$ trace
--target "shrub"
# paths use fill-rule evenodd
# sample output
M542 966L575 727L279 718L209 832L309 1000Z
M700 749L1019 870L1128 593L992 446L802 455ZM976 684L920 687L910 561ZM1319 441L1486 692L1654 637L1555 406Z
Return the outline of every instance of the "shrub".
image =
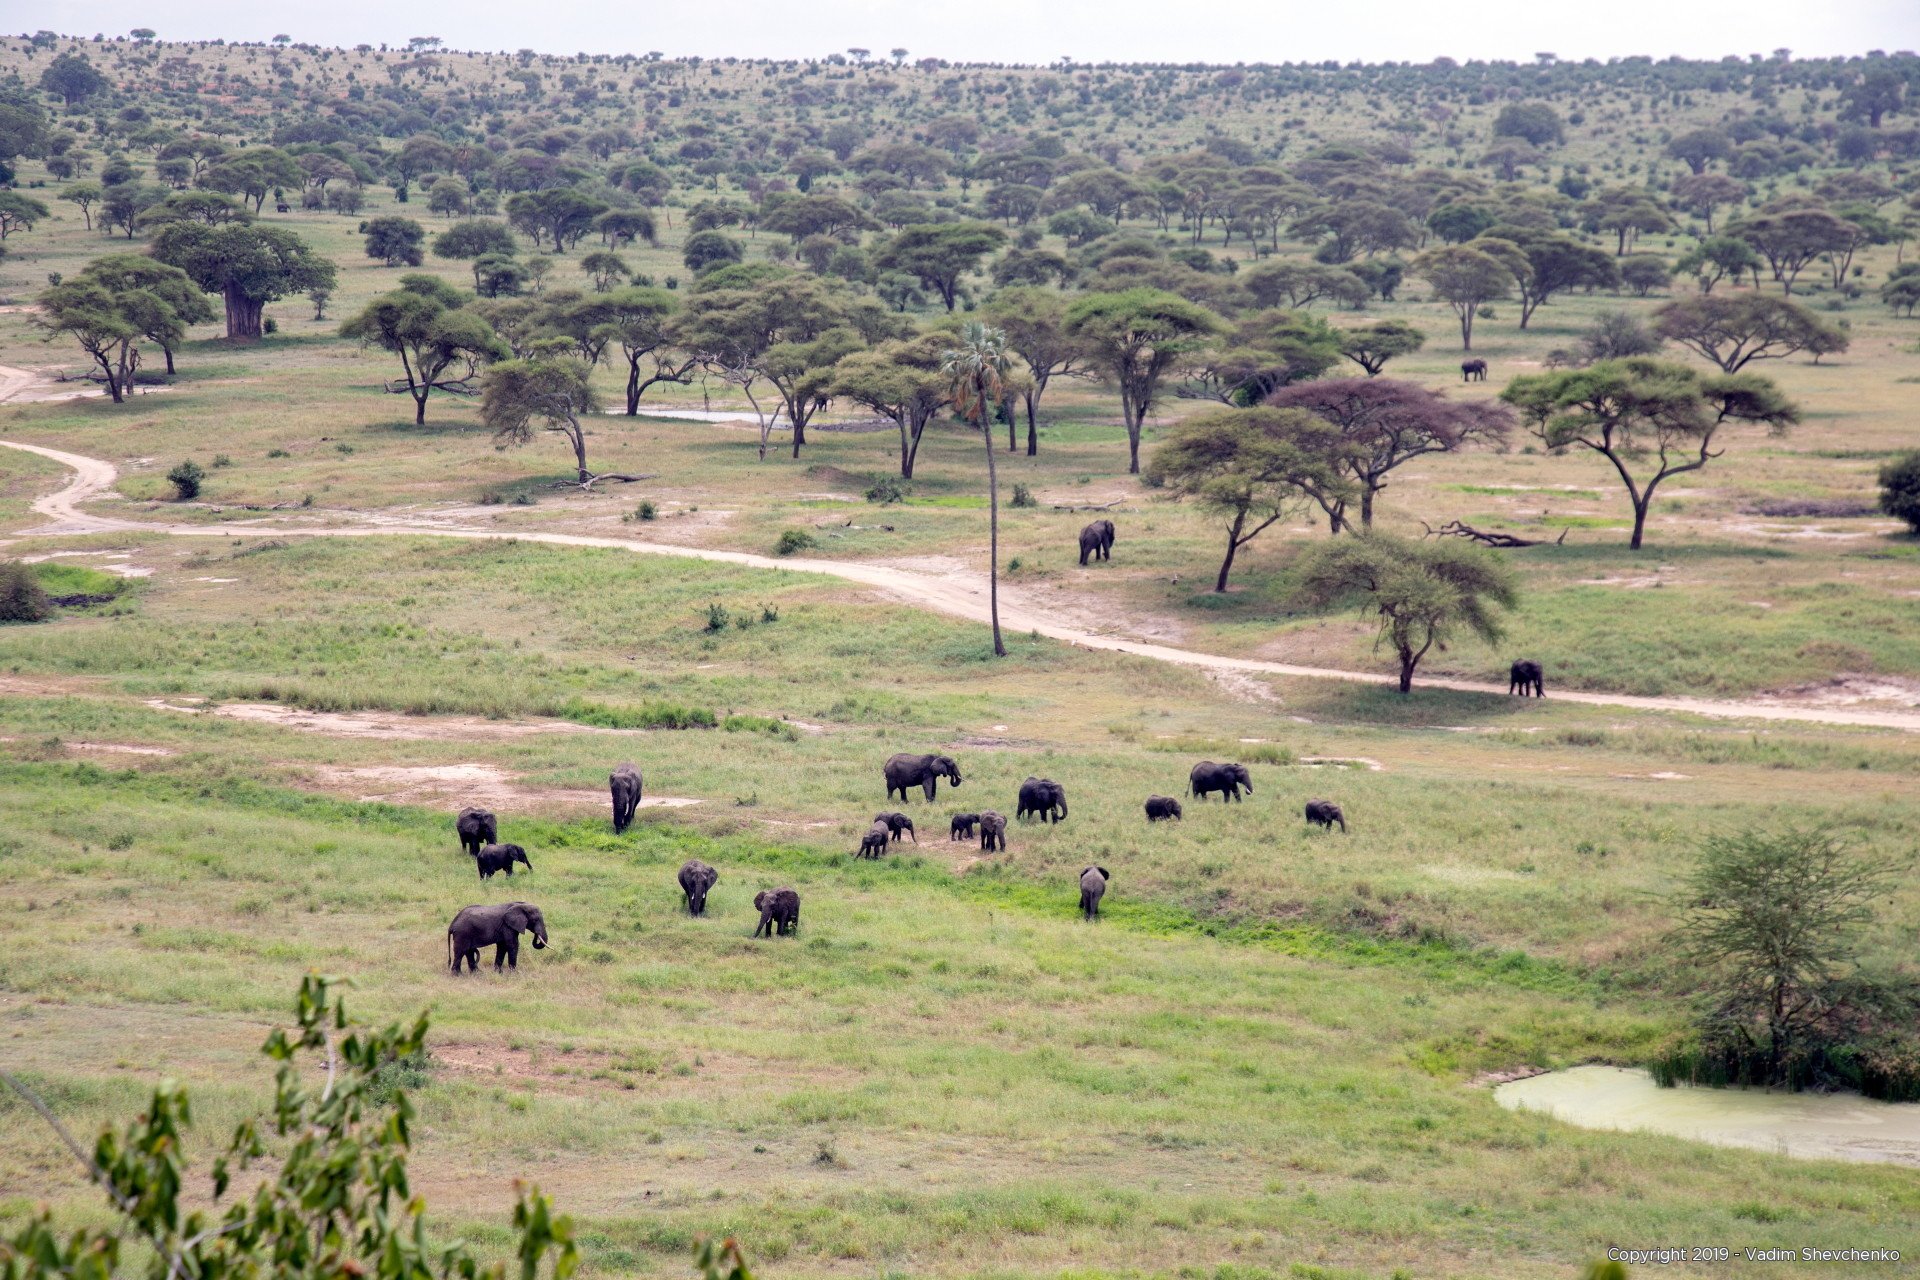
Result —
M864 496L868 502L886 505L902 502L910 495L910 489L899 480L890 477L878 480L866 490Z
M775 546L776 555L788 556L817 546L817 541L811 534L803 530L789 529L782 532Z
M1879 507L1882 512L1906 523L1911 531L1920 534L1920 450L1898 457L1885 463L1879 473L1880 494Z
M730 613L724 605L714 602L707 607L707 620L705 629L709 632L717 632L724 631L730 623Z
M657 506L651 501L642 501L635 510L635 519L642 521L654 521L657 517Z
M18 561L0 562L0 622L37 622L46 620L53 615L54 607L32 570Z
M1025 484L1015 483L1010 506L1017 508L1033 508L1038 506L1037 501L1029 488Z
M216 454L212 460L211 466L217 469L231 466L231 458L227 455L223 453L221 454Z
M173 484L179 501L189 501L198 496L205 476L204 470L195 461L187 460L178 464L167 473L166 479Z

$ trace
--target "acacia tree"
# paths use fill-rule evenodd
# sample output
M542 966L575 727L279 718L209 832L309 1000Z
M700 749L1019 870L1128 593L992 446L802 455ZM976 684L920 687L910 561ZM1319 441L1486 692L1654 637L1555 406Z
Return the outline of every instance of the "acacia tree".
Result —
M1463 351L1470 351L1474 320L1480 308L1489 302L1510 296L1515 280L1509 265L1484 249L1465 245L1450 245L1429 250L1418 257L1412 265L1413 272L1426 280L1435 294L1452 306L1459 320Z
M124 307L125 314L141 327L142 335L162 349L167 375L175 375L175 351L185 339L188 326L212 322L216 316L205 295L185 272L142 254L112 254L90 262L76 279L98 283L115 295L129 295L136 291L146 291L158 299L162 306L142 302Z
M1006 335L1007 345L1026 363L1029 375L1020 385L1027 426L1026 456L1037 456L1037 410L1052 378L1084 376L1087 354L1066 327L1067 300L1058 291L1031 286L1017 286L999 290L984 308L989 321ZM1014 426L1009 422L1009 451L1016 449Z
M886 343L869 350L855 352L840 360L832 369L831 394L850 399L894 421L900 440L900 475L910 481L924 429L938 411L952 400L952 377L941 368L953 335L935 332L907 340Z
M563 434L574 452L578 485L585 489L599 479L636 480L636 476L613 473L598 477L588 469L584 429L580 419L598 413L599 403L591 382L591 365L574 358L539 355L494 363L482 377L482 417L501 444L524 444L531 440L536 428Z
M371 300L360 314L342 324L340 335L399 355L405 382L389 389L407 392L416 402L415 425L424 425L428 396L436 389L455 394L471 394L472 382L485 362L507 359L512 353L483 317L464 308L467 297L436 277L413 274L402 277L399 289Z
M1350 448L1339 453L1340 468L1354 483L1316 495L1334 533L1354 528L1348 514L1348 494L1358 495L1361 527L1372 527L1376 496L1387 486L1390 471L1419 456L1454 451L1474 443L1503 445L1513 426L1513 414L1503 405L1457 403L1414 383L1382 378L1345 378L1309 381L1282 388L1266 399L1271 406L1308 412L1333 425Z
M954 407L976 425L985 443L989 480L990 514L990 612L994 654L1005 657L998 608L998 512L997 475L989 416L994 406L1003 403L1012 361L1004 333L972 320L961 330L959 345L942 353L941 373L948 378Z
M1418 664L1435 648L1443 652L1460 634L1472 634L1491 647L1505 634L1498 611L1514 609L1519 599L1512 568L1486 552L1446 538L1422 543L1370 532L1358 537L1334 540L1311 551L1300 569L1294 599L1305 606L1318 607L1349 603L1378 619L1377 643L1392 647L1399 662L1399 692L1409 694Z
M687 384L698 365L698 358L675 348L672 323L680 305L672 293L652 287L633 287L615 291L606 299L610 315L603 326L620 348L626 361L625 408L627 416L636 416L642 396L651 386L661 383ZM642 362L651 362L653 372L642 375Z
M136 298L130 294L116 295L99 283L75 279L50 288L39 296L35 324L47 332L49 341L62 334L73 339L101 369L112 401L121 404L132 388L133 376L140 363L138 344L144 331L131 312ZM157 304L158 300L147 294L144 300Z
M1340 354L1358 364L1369 377L1379 376L1389 360L1415 352L1424 345L1425 335L1422 331L1402 321L1386 319L1358 329L1345 331L1340 338Z
M988 223L941 223L907 226L883 245L873 260L883 270L898 271L913 277L938 294L949 313L954 310L961 278L978 269L983 257L1006 242L1005 232Z
M111 1225L56 1226L51 1210L43 1206L0 1243L0 1270L10 1277L113 1277L125 1261L162 1280L249 1276L376 1276L399 1280L506 1280L505 1264L481 1265L462 1244L430 1245L423 1200L410 1192L408 1162L415 1108L403 1090L384 1100L388 1070L396 1062L420 1062L425 1052L428 1017L375 1030L350 1019L329 978L309 974L300 984L293 1027L272 1030L261 1052L278 1064L271 1114L241 1121L211 1164L212 1202L207 1208L190 1207L186 1158L192 1113L187 1092L170 1080L159 1083L142 1113L118 1132L105 1128L89 1152L60 1124L49 1107L10 1072L0 1078L55 1130L109 1202ZM531 1186L519 1188L511 1222L522 1280L567 1280L580 1262L571 1221ZM237 1175L258 1170L246 1194L221 1207ZM265 1130L279 1139L270 1161Z
M1851 343L1847 332L1802 306L1787 300L1750 292L1727 295L1704 294L1667 303L1654 313L1654 326L1661 336L1696 352L1731 375L1753 360L1782 358L1804 350L1819 355L1845 351Z
M1620 280L1612 258L1603 252L1562 234L1501 227L1492 232L1486 241L1475 241L1473 246L1498 254L1509 244L1517 250L1522 262L1509 262L1518 289L1521 312L1519 328L1527 329L1536 309L1547 304L1556 293L1582 288L1611 288Z
M1797 206L1770 209L1727 226L1727 233L1744 241L1766 260L1774 279L1783 285L1783 295L1790 295L1800 272L1822 255L1844 250L1857 241L1862 229L1822 207Z
M1312 503L1343 505L1353 494L1352 484L1341 472L1350 462L1351 446L1334 426L1304 410L1272 407L1222 408L1205 410L1177 424L1152 454L1142 480L1150 487L1167 489L1175 498L1191 498L1221 516L1226 524L1227 547L1217 575L1215 591L1224 594L1238 551L1270 526Z
M1131 475L1140 473L1139 450L1142 427L1162 383L1170 371L1223 327L1221 321L1206 309L1166 291L1142 287L1114 293L1093 293L1073 303L1065 314L1065 331L1085 350L1089 366L1119 387L1129 446Z
M46 204L35 198L14 190L0 190L0 241L4 241L12 232L20 230L31 230L37 221L48 218L51 214Z
M165 225L154 235L152 256L186 272L203 290L223 294L228 340L243 341L257 339L262 335L262 315L267 302L281 297L334 287L336 268L293 233L276 228L234 223L213 226L181 220Z
M1500 396L1519 410L1532 432L1554 452L1574 447L1590 450L1609 460L1624 484L1634 512L1631 549L1640 550L1654 493L1668 477L1700 469L1725 450L1714 446L1722 428L1729 422L1765 423L1777 434L1799 420L1798 410L1771 381L1753 374L1725 374L1705 379L1685 366L1646 357L1600 362L1586 369L1515 378ZM1636 477L1633 466L1651 458L1652 473Z

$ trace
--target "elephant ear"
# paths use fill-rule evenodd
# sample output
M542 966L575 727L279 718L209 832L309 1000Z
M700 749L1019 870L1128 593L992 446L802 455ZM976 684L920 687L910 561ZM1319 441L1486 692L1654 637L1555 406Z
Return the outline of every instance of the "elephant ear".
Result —
M527 909L516 903L505 912L502 919L504 925L515 933L524 932L530 927Z

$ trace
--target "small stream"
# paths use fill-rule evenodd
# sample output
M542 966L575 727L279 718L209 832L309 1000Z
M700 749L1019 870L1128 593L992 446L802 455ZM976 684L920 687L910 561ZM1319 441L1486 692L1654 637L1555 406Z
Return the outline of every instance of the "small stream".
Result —
M1583 1128L1654 1132L1718 1145L1765 1151L1794 1157L1892 1163L1920 1168L1920 1104L1882 1102L1851 1094L1794 1093L1753 1089L1660 1088L1646 1071L1592 1064L1506 1083L1493 1090L1496 1100L1508 1109L1541 1112Z

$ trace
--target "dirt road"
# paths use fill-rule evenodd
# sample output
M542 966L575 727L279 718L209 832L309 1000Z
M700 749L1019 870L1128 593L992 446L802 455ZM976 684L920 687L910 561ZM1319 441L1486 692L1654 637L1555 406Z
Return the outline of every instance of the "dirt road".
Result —
M771 557L748 553L613 538L395 522L387 518L359 526L319 528L294 525L269 518L209 526L154 523L97 516L81 510L79 505L110 492L118 475L112 463L41 446L0 439L0 446L31 452L71 467L75 473L64 487L35 501L32 508L52 522L27 532L40 536L124 532L156 533L184 537L232 538L237 531L284 537L425 536L474 540L504 540L621 550L638 554L680 557L755 568L830 576L863 585L946 615L978 623L989 620L985 577L969 573L932 574L857 562ZM1393 676L1280 663L1213 654L1079 629L1017 603L1003 601L1000 620L1005 631L1031 632L1090 649L1113 651L1208 670L1364 683L1392 683ZM1805 707L1765 702L1644 696L1556 690L1556 700L1588 705L1731 718L1874 727L1920 732L1920 710ZM1505 697L1504 685L1430 677L1420 685ZM0 379L19 371L0 368Z

